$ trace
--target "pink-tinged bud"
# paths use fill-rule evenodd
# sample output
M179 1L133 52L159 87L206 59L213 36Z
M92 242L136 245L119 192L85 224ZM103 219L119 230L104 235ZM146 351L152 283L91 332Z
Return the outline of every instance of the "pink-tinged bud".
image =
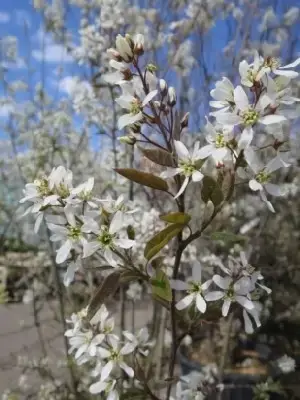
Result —
M170 87L168 90L168 105L172 107L175 105L177 100L175 88L174 87Z
M160 79L159 82L159 88L162 95L162 96L166 96L166 95L168 91L168 89L166 81L164 79Z
M134 54L139 55L143 55L144 51L144 36L140 34L137 34L134 40Z
M217 162L216 163L216 167L217 169L221 169L224 168L225 164L223 162L219 161Z
M189 112L187 112L183 117L180 122L181 126L182 129L186 128L188 126L189 118Z
M122 58L120 54L117 50L113 48L109 48L108 50L107 48L107 53L111 59L112 59L116 61L121 62L122 60Z
M125 62L131 62L133 58L133 53L131 48L128 42L124 37L119 34L116 39L116 48L122 58Z

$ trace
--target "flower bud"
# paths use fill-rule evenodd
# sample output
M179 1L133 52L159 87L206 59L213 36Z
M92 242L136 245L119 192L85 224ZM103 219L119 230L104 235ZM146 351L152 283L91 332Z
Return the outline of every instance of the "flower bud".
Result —
M147 63L146 70L152 73L154 73L157 69L157 67L153 64L149 63L148 65Z
M134 41L134 54L139 55L143 55L144 51L144 36L141 34L137 34Z
M175 88L174 87L170 87L168 90L168 105L172 107L175 105L177 100Z
M128 237L130 240L134 240L135 238L135 231L132 225L128 225L127 229L127 233Z
M117 50L113 48L109 48L108 50L107 48L107 53L111 59L116 61L121 62L122 60L122 58L120 54Z
M129 135L127 136L123 136L119 138L119 141L124 144L133 145L136 143L136 139L133 135Z
M130 125L130 129L133 134L139 134L141 131L141 125L139 123L135 123L135 124Z
M131 62L133 58L133 53L129 43L128 40L119 34L118 33L116 40L116 48L122 58L125 62Z
M166 81L164 79L160 79L159 82L159 88L162 95L162 96L166 96L166 95L168 91L168 89Z
M187 127L188 126L189 116L189 112L187 112L183 117L180 122L181 128L183 129Z
M129 45L132 50L134 49L134 42L131 36L132 35L126 34L125 33L125 38Z

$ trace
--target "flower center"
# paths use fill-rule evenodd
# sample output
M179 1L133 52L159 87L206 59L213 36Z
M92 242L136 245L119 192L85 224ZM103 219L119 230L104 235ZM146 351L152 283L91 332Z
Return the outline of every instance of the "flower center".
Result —
M198 282L194 281L190 283L191 287L188 291L188 293L202 293L202 289L201 282Z
M37 180L34 182L37 186L38 193L42 195L43 196L48 196L52 194L51 190L49 188L47 179L44 178L40 180Z
M90 331L86 333L85 336L85 343L88 344L90 343L93 337L93 333Z
M100 243L105 247L111 247L113 242L114 235L110 233L109 232L107 227L104 227L102 230L102 231L98 236L97 238Z
M69 227L68 228L68 237L73 240L78 240L81 236L81 231L80 227L74 226L76 227L71 226Z
M179 162L179 167L181 168L182 172L184 175L189 177L190 176L196 171L196 169L195 165L191 162Z
M255 177L258 182L262 184L266 183L270 180L271 176L271 174L266 172L266 171L262 170L264 171L260 171L256 176L257 177Z
M215 140L215 147L218 148L222 148L226 146L226 142L224 136L225 135L221 132L218 132Z
M264 67L268 67L272 70L274 70L280 67L281 63L279 59L277 58L271 57L267 57L264 61Z
M136 115L137 114L141 112L142 110L142 104L140 100L136 98L131 102L130 109L130 114Z
M60 185L59 183L59 185L55 187L57 193L60 197L65 198L69 196L70 195L70 191L69 191L68 187L61 183Z
M118 351L114 350L111 350L109 360L114 361L116 361L120 359L120 355Z
M84 201L88 201L92 199L92 192L90 191L83 191L78 194L79 199L80 199Z
M258 121L259 117L259 113L255 110L251 108L250 108L247 110L243 111L242 116L241 114L243 121L244 125L248 126L253 125Z

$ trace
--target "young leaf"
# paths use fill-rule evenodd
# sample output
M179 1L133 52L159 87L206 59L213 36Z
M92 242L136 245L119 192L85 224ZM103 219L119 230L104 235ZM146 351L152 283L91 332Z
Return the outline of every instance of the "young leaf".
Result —
M88 319L91 319L106 299L114 294L118 288L120 283L120 272L118 271L114 271L109 275L107 276L101 285L96 291L91 300L88 306Z
M116 168L115 171L119 174L132 181L143 185L151 188L163 191L168 191L168 185L166 181L161 178L149 173L144 172L136 170L137 169L127 168Z
M212 201L215 207L219 205L223 200L224 199L223 194L221 189L217 183L214 179L208 176L205 176L202 181L202 189L201 194L202 200L206 203L210 200Z
M152 292L154 296L154 297L158 297L169 302L172 300L172 292L169 280L166 274L161 270L157 271L157 272L155 277L151 279L152 288Z
M173 167L174 165L172 154L162 149L156 148L155 149L145 148L138 146L139 149L147 159L159 165L170 167Z
M174 212L165 215L161 215L160 218L162 220L170 223L187 224L188 224L191 219L191 215L180 212Z
M164 229L151 238L146 245L144 252L144 255L147 260L149 260L153 257L173 238L184 228L184 224L173 224L168 226Z
M211 239L221 241L229 244L236 243L243 243L247 240L246 239L245 237L241 235L237 235L233 233L229 232L215 232L211 234Z

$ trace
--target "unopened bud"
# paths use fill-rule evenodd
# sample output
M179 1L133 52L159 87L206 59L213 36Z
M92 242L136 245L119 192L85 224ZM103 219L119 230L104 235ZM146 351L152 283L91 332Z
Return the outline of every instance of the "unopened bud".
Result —
M134 40L134 54L139 55L143 55L144 51L144 36L141 34L137 34Z
M132 49L127 38L124 38L122 35L118 34L116 40L116 48L120 55L123 61L124 60L126 62L131 62L133 58L133 54Z
M122 60L122 58L120 54L117 50L113 48L109 48L108 50L107 48L107 53L111 59L112 59L116 61L121 62Z
M146 70L152 73L154 73L157 69L157 67L153 64L149 63L148 65L147 63Z
M125 34L125 38L132 50L133 50L135 45L133 40L130 34Z
M133 132L131 133L138 134L141 132L141 125L139 123L135 123L135 124L130 125L130 130Z
M181 128L183 129L187 127L188 126L189 118L189 112L187 112L183 117L180 122Z
M162 96L166 96L166 95L168 91L168 87L166 81L164 79L160 79L159 82L159 88L162 95Z
M119 141L124 144L133 145L136 143L136 139L133 135L129 135L127 136L123 136L119 138Z
M174 87L169 87L168 92L168 105L172 107L176 104L177 99L176 96L176 92Z

